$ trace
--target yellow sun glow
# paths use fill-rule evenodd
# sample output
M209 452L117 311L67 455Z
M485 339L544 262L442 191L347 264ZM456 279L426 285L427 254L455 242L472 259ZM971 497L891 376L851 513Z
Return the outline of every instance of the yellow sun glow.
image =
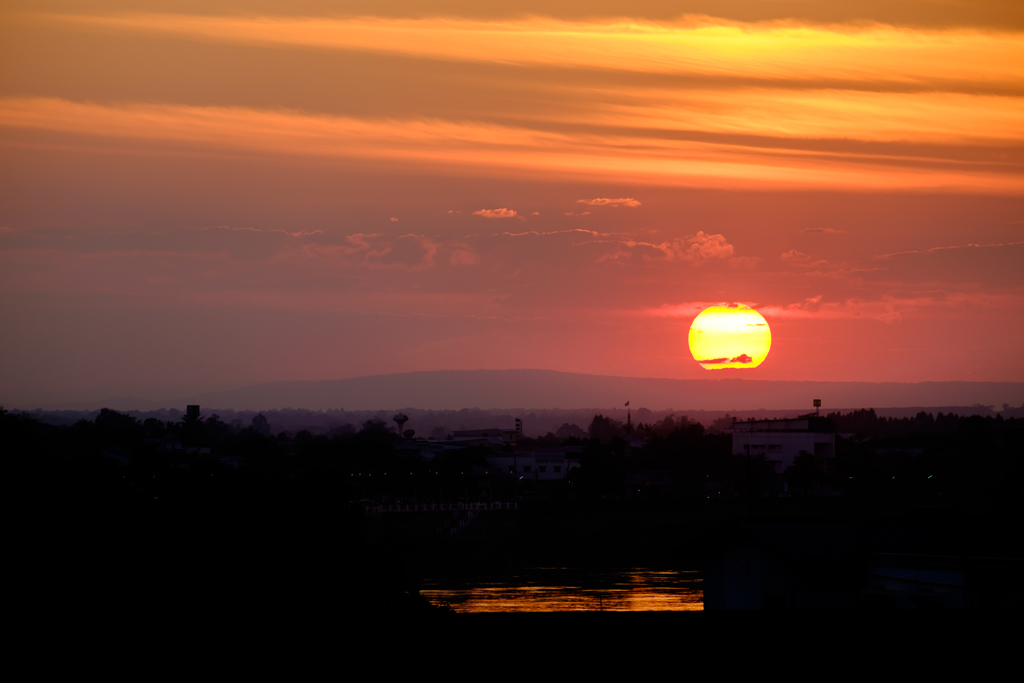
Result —
M694 359L706 369L741 368L753 368L758 366L766 359L771 347L771 331L765 319L756 311L742 304L721 304L704 309L694 320L689 330L689 347Z

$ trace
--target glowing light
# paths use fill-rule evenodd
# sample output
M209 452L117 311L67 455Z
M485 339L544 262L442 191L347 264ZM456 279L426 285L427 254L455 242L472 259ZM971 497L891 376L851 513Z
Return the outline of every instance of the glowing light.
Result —
M723 304L706 308L694 319L689 332L689 347L694 359L706 369L741 368L753 368L759 366L767 357L771 347L771 332L766 320L758 312L743 304Z

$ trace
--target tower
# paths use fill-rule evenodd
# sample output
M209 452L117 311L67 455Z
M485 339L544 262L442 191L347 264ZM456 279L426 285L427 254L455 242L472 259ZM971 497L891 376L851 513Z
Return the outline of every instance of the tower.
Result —
M404 413L399 413L392 418L398 425L398 431L399 435L403 435L403 429L404 425L409 419Z

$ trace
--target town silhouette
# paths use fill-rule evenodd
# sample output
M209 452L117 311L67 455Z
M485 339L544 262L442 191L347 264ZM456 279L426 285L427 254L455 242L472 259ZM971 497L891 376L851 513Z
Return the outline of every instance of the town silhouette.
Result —
M72 422L70 413L2 412L0 437L28 483L33 504L54 531L44 551L55 590L78 611L103 610L127 631L154 610L204 609L212 601L236 619L256 609L286 611L311 602L352 614L444 614L462 611L797 609L965 609L1020 606L1021 543L1015 525L1020 516L1024 410L1008 406L994 416L920 413L912 417L881 417L873 410L796 414L786 419L719 417L706 426L681 414L635 422L629 406L625 421L597 413L584 425L564 423L556 430L530 436L528 421L454 431L436 426L420 437L408 410L319 431L280 429L286 418L314 423L321 412L256 413L244 424L191 404L167 419L105 409ZM522 598L523 588L541 583L552 596L547 604ZM481 583L490 586L490 602L473 590ZM58 579L69 562L77 568L72 578Z

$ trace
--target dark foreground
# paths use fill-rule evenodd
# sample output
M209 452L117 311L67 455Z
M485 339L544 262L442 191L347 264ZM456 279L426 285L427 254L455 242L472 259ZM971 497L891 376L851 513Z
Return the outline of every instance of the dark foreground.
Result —
M52 625L75 625L77 635L98 642L140 641L183 627L215 638L259 628L294 629L379 617L444 619L461 605L436 591L472 591L475 587L528 585L539 568L558 568L582 594L601 595L597 608L585 600L574 607L601 613L606 595L622 586L587 585L588 577L638 570L656 575L689 576L692 602L718 608L778 608L825 607L930 609L1021 606L1022 432L979 421L946 435L927 434L920 450L907 457L907 434L889 459L857 442L838 452L836 485L805 471L792 481L806 483L806 495L778 498L768 480L761 490L748 462L734 463L719 437L683 424L627 458L614 440L583 439L583 470L561 486L520 489L501 480L465 476L472 454L426 466L402 460L391 445L394 438L371 425L343 438L267 436L251 430L217 436L223 458L193 456L178 462L147 446L144 436L154 429L109 411L93 422L60 428L0 413L0 432L11 471L5 479L20 502L14 509L14 556L34 610ZM404 497L408 500L446 497L447 501L506 500L515 508L475 534L441 536L428 530L441 527L373 513L374 505ZM645 466L644 458L678 472L677 485L629 498L620 484ZM714 475L721 497L710 497L703 481ZM409 472L408 478L384 483L386 473Z

